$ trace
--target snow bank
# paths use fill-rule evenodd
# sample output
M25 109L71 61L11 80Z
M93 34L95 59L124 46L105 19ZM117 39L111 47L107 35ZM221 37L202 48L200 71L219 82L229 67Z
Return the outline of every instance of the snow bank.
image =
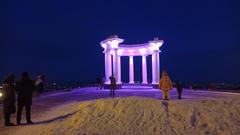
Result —
M138 97L129 97L127 98L101 99L100 100L83 102L76 106L71 106L75 109L64 109L60 111L65 111L65 114L54 119L46 123L38 124L30 126L24 126L18 130L17 130L15 134L22 135L38 135L94 135L152 135L150 134L159 135L199 135L214 134L221 135L240 134L240 99L232 99L226 100L222 99L210 100L178 100L165 102L157 99ZM49 114L55 113L59 110L53 110L53 112L49 112Z

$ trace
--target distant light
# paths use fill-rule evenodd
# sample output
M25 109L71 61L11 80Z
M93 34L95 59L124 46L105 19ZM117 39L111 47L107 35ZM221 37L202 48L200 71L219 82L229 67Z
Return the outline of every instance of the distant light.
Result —
M2 95L4 94L0 92L0 97L4 96Z

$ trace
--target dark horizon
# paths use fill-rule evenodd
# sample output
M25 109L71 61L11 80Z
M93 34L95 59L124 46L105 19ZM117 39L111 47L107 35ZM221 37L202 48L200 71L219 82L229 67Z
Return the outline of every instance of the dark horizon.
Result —
M165 41L163 45L160 49L160 63L161 71L166 68L172 80L179 80L183 82L219 82L240 83L240 43L239 39L240 31L240 20L239 16L240 10L238 6L240 2L235 0L225 0L179 1L175 0L169 1L156 0L142 1L131 1L125 0L114 2L109 0L99 1L68 1L56 0L30 1L4 0L0 2L1 19L0 24L0 79L2 80L7 73L14 73L18 79L22 71L28 71L33 80L39 74L44 74L47 80L56 81L84 81L95 80L97 76L104 77L104 57L103 50L100 45L100 42L110 35L117 35L121 38L125 39L124 44L143 43L150 41L156 36ZM135 74L136 81L141 81L141 59L139 57L135 59ZM123 81L128 81L128 59L123 57L122 66L122 75ZM151 80L151 63L148 57L148 79Z

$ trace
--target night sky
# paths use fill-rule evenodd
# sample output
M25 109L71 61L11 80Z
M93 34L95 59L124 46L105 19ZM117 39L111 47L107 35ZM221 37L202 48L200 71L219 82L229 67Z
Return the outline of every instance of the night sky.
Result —
M161 65L161 70L166 68L172 80L180 80L184 82L235 82L240 83L240 15L239 0L188 0L184 1L178 0L121 0L117 1L103 0L21 0L1 0L0 5L0 77L2 78L9 73L13 73L19 78L21 71L28 71L33 79L38 74L44 74L47 80L55 81L84 81L95 80L96 76L104 76L104 57L103 50L99 43L110 35L117 35L125 40L124 44L145 43L157 36L165 41L161 49L162 51L160 55ZM135 80L141 81L141 57L135 57ZM122 58L122 76L124 82L128 81L128 57ZM148 79L151 79L151 65L150 58L148 58Z

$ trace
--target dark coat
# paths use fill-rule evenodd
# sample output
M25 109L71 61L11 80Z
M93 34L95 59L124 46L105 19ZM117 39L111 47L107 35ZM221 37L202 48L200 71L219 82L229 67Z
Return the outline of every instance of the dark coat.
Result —
M32 80L28 79L23 79L25 80L21 80L16 83L16 88L18 97L17 101L18 99L18 105L21 104L25 105L28 104L28 105L30 104L31 106L32 102L32 98L33 92L35 88L34 82Z
M35 86L37 92L42 93L44 89L44 85L43 82L40 83Z
M115 90L116 88L116 81L114 77L110 77L110 88L111 90Z
M178 82L177 81L176 86L177 92L180 93L182 92L182 87L180 83Z
M96 79L97 84L100 84L101 82L101 80L98 76Z
M3 104L3 112L5 115L8 114L12 114L16 112L15 103L15 88L13 84L3 84L3 91L4 95Z

